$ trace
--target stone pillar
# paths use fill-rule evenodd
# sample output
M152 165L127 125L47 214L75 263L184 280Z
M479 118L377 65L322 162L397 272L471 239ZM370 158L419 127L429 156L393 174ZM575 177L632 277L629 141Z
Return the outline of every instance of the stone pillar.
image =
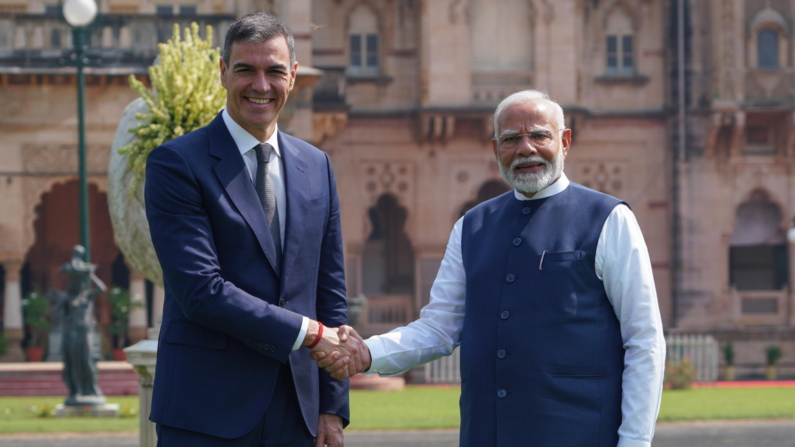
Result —
M139 377L139 442L141 447L155 447L157 444L157 438L155 430L155 424L149 420L155 372L157 349L157 340L144 339L134 345L124 349L128 363L132 364Z
M147 335L147 313L145 295L146 292L145 279L141 273L128 264L129 273L129 290L131 301L133 305L129 315L128 328L128 338L131 344L134 344L141 340L145 339Z
M162 322L162 318L164 302L164 290L161 286L155 285L153 289L152 320L152 327L160 329L159 328Z
M8 353L3 357L3 361L12 362L21 362L26 359L21 348L21 343L24 336L23 320L21 302L21 293L20 272L23 262L18 260L11 260L2 262L5 276L3 326L8 348Z

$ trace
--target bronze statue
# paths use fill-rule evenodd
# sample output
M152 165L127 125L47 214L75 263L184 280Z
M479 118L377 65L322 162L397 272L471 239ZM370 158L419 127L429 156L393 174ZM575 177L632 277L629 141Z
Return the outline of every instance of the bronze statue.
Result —
M106 290L105 284L95 275L96 265L84 261L85 248L77 244L73 250L73 259L61 267L59 272L70 276L67 292L59 292L55 312L61 315L62 329L61 353L64 365L62 377L69 391L69 395L65 402L67 406L101 405L107 402L98 385L98 371L96 365L100 355L99 340L94 312L93 299Z

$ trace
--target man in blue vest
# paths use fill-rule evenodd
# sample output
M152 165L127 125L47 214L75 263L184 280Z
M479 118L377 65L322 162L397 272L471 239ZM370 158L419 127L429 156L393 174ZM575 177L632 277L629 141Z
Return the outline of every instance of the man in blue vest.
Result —
M455 224L437 277L431 291L431 300L415 323L365 341L372 358L367 373L396 374L461 349L461 447L509 446L556 447L650 447L661 398L665 351L662 326L648 252L635 217L625 202L570 182L562 171L571 141L571 129L566 129L562 108L544 93L530 90L510 95L496 108L492 144L503 179L515 189L475 207ZM347 356L314 354L315 359L338 379L348 376ZM354 330L344 327L342 333L358 338Z

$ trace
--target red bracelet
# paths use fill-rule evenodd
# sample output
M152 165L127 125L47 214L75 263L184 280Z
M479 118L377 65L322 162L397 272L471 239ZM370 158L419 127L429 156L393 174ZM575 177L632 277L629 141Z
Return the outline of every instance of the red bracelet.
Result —
M317 335L315 339L308 347L310 350L316 346L320 341L322 339L323 329L323 324L318 321L319 328L318 331Z

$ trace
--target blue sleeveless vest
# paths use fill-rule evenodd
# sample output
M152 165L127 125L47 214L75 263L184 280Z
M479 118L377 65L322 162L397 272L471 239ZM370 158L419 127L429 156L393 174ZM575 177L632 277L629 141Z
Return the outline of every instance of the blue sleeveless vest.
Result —
M603 224L619 200L573 183L562 192L547 198L529 201L516 200L513 190L478 206L465 214L461 244L466 278L466 306L461 345L461 447L615 447L618 442L617 431L621 422L622 381L624 352L619 323L594 268L596 248Z

